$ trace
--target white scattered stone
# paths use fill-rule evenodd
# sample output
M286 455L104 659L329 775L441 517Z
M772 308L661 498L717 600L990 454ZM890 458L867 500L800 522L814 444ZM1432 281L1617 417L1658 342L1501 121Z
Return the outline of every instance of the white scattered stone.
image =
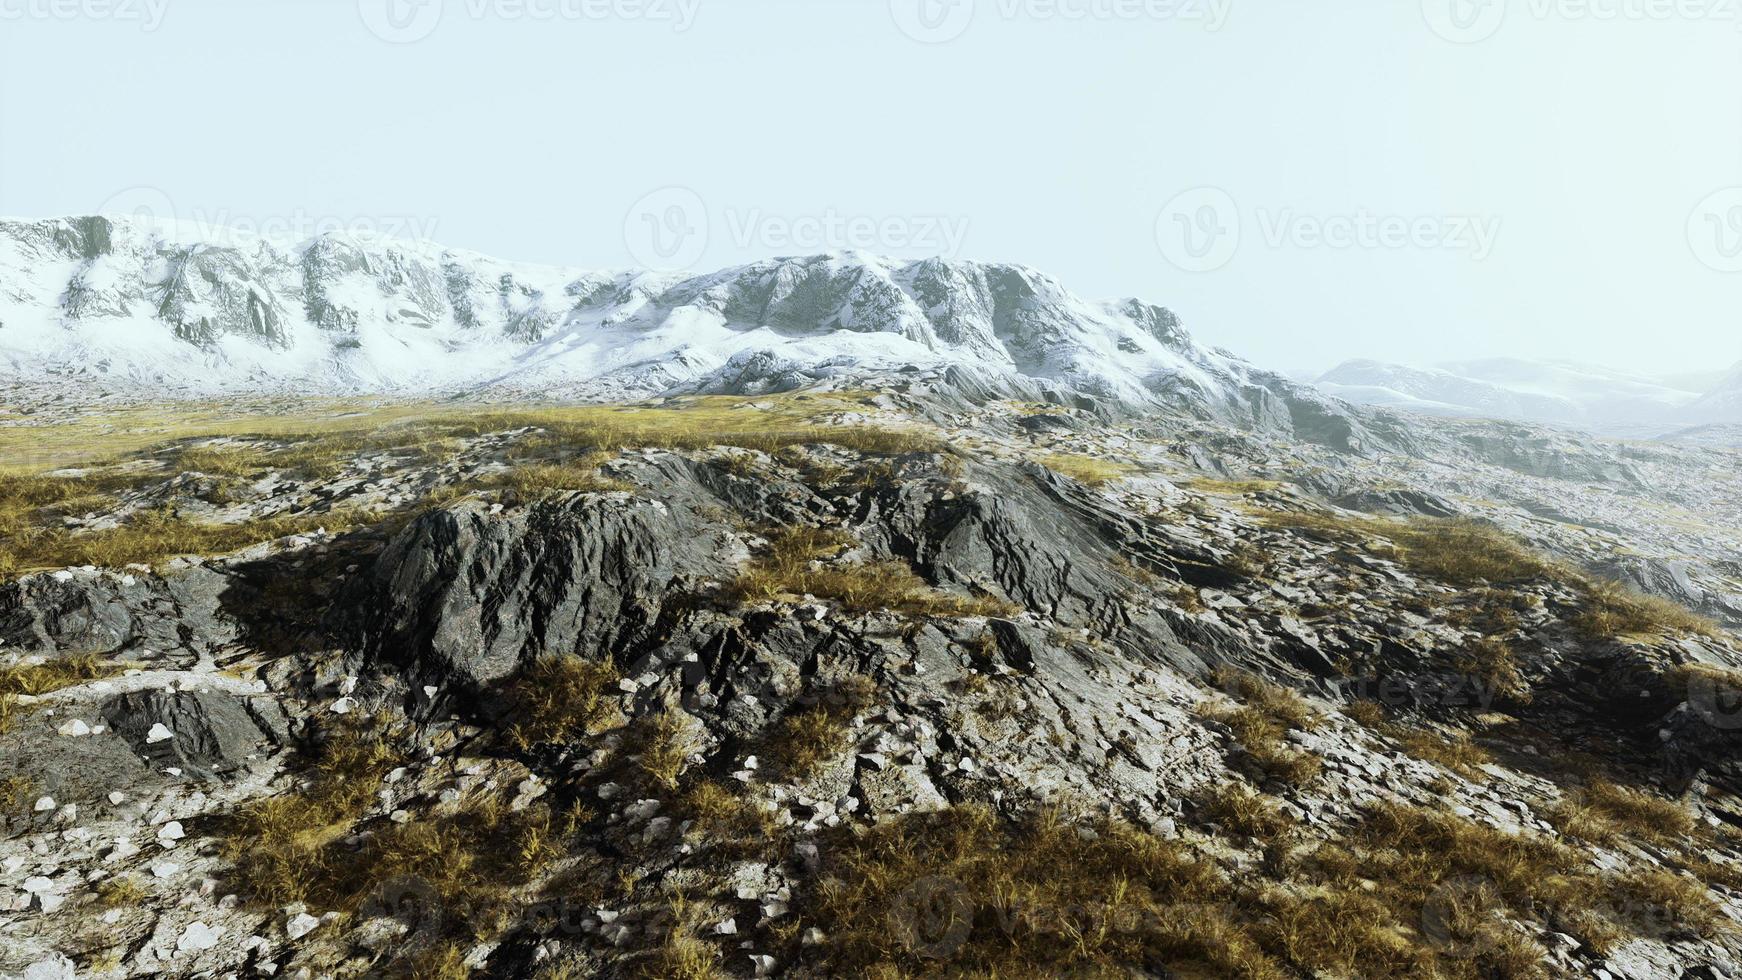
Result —
M222 928L213 928L202 922L197 921L189 924L184 930L177 942L177 952L201 952L217 947L222 932Z
M423 686L422 691L426 699L433 700L439 692L439 688L432 686Z
M38 799L34 805L34 812L41 813L53 811L57 808L57 804L52 797L45 796Z
M331 705L329 710L334 714L339 715L347 715L355 711L358 706L356 699L349 697L342 697Z
M119 791L114 791L109 793L107 799L111 805L118 806L126 802L127 798L126 794Z
M754 976L758 978L770 976L777 962L773 956L762 954L751 954L749 958L754 967Z
M736 935L738 931L734 918L729 918L716 924L713 930L715 934L725 936Z
M60 726L57 730L60 735L68 737L83 737L91 734L92 730L88 724L78 719L73 719Z
M182 840L186 835L183 826L179 821L170 821L159 828L157 835L160 842Z
M27 893L34 895L40 895L52 891L54 886L51 879L41 876L33 876L25 879L20 887Z
M170 862L156 862L150 865L150 871L155 878L162 879L171 877L178 873L181 869L180 865Z
M975 772L977 768L977 763L972 758L964 757L959 762L957 768L961 771L967 773Z
M162 723L155 723L148 732L146 740L148 744L156 744L165 741L171 740L175 737L174 732Z
M76 980L77 975L76 966L73 961L59 953L53 953L48 958L34 962L25 968L20 976L20 980Z
M760 763L757 756L751 755L744 760L743 767L746 770L754 771L759 769Z
M351 696L355 691L359 682L357 676L348 676L341 681L339 688L339 693L343 696Z
M322 924L320 919L306 913L302 913L295 916L286 923L286 934L292 940L299 940L313 931Z

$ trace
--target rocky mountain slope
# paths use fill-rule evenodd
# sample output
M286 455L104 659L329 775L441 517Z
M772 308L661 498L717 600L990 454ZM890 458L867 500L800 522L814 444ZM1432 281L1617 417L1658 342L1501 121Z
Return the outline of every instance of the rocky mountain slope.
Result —
M791 393L555 408L293 402L135 407L30 401L8 417L0 445L41 447L34 470L6 475L0 553L1 974L21 976L763 977L1002 975L1715 978L1742 974L1742 776L1735 705L1742 688L1742 468L1731 450L1597 444L1554 432L1463 421L1424 426L1418 452L1352 451L1184 412L1110 419L1093 404L964 400L942 370L883 376L871 392L822 382Z

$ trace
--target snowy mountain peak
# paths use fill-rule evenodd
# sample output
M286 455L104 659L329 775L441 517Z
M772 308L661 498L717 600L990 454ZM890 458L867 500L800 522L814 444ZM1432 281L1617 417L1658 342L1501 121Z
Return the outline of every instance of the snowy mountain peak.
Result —
M677 391L760 391L822 378L925 371L987 397L1088 398L1131 406L1161 406L1287 430L1298 415L1341 441L1358 440L1358 426L1327 398L1232 356L1196 345L1172 311L1137 300L1086 302L1044 273L1017 265L936 259L903 261L855 252L769 259L696 276L587 271L507 262L433 244L334 234L297 242L233 238L190 240L187 228L130 218L83 217L40 221L0 221L0 370L19 380L68 377L122 382L149 392L200 394L271 387L306 391L432 394L485 390L585 398L640 396Z

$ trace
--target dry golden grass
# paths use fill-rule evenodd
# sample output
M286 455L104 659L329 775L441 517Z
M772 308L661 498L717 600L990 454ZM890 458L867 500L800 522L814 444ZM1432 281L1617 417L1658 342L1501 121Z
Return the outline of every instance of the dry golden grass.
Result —
M356 515L312 515L233 525L211 525L183 520L167 511L144 513L117 530L90 534L66 534L58 513L113 509L119 493L165 479L186 468L228 480L278 471L315 479L334 476L364 453L383 452L398 458L432 460L452 451L460 437L527 430L512 448L525 467L500 481L535 497L560 490L620 489L587 471L594 454L634 447L702 448L731 445L772 452L790 446L829 443L866 455L947 454L950 447L924 430L825 424L833 414L863 410L845 396L816 397L800 394L757 399L705 398L675 400L661 405L562 406L483 411L468 405L395 405L317 401L233 407L189 404L98 412L50 426L0 426L0 458L27 459L29 464L0 467L0 577L65 565L150 563L178 554L219 554L320 526L349 525ZM47 471L77 464L99 467L72 479L48 476ZM110 464L144 458L151 467L125 470Z
M1420 519L1404 522L1324 512L1263 512L1259 516L1268 524L1322 539L1350 543L1388 543L1391 556L1407 568L1457 587L1479 588L1544 578L1563 582L1581 591L1586 607L1572 624L1589 639L1607 639L1625 635L1660 635L1681 632L1721 637L1721 630L1711 621L1669 600L1641 594L1614 582L1595 579L1565 564L1542 556L1495 527L1472 519ZM1498 676L1507 683L1514 680L1511 671L1502 670ZM1501 590L1488 589L1489 596L1504 595Z
M414 955L409 963L404 964L401 975L407 980L468 980L474 972L466 964L469 949L468 945L460 943L443 943L430 950Z
M836 531L813 528L788 528L772 534L769 550L741 573L732 593L741 602L762 602L788 595L809 595L838 602L851 611L886 610L910 616L958 618L1008 616L1020 611L1006 602L985 597L965 597L931 588L907 566L898 562L822 564L820 560L834 556L851 544L851 539Z
M113 677L125 671L131 664L105 659L93 654L76 654L47 659L39 663L21 663L0 669L0 695L21 695L40 696L89 681Z
M1253 674L1222 667L1213 676L1212 681L1216 686L1257 710L1284 727L1311 730L1318 724L1315 714L1303 698L1294 691Z
M605 457L600 453L565 463L545 463L520 465L489 481L487 485L511 490L524 499L533 500L574 492L600 493L633 491L630 485L603 477L598 472L598 467Z
M556 816L541 800L515 812L496 791L478 789L449 806L401 824L374 818L358 844L348 842L379 803L376 795L387 772L403 760L382 731L353 720L324 744L307 790L257 800L242 807L226 829L224 855L233 862L238 891L257 905L271 907L297 902L352 914L382 895L390 883L416 882L439 907L444 935L477 937L493 934L512 921L515 904L566 852ZM395 964L401 974L441 976L459 968L457 959L445 954L434 961L414 955Z
M1530 703L1532 692L1521 671L1516 654L1509 644L1497 637L1484 637L1468 643L1459 651L1454 660L1454 667L1485 685L1486 689L1502 697L1521 703Z
M150 895L150 891L137 875L121 874L103 881L99 886L97 892L97 901L100 906L106 908L129 908L137 906Z
M1469 733L1461 731L1446 735L1424 729L1403 729L1399 726L1392 726L1388 732L1398 739L1406 754L1425 761L1436 763L1473 780L1486 777L1480 767L1494 762L1492 755L1475 743Z
M1364 699L1351 702L1342 708L1343 714L1364 727L1377 729L1387 721L1387 712L1379 702Z
M1549 812L1549 820L1564 834L1598 844L1611 845L1625 838L1660 844L1688 844L1695 829L1695 817L1688 808L1678 803L1602 780L1592 780L1580 791L1571 794Z
M1191 481L1189 485L1193 489L1203 493L1225 496L1237 496L1242 497L1260 493L1276 492L1286 485L1278 481L1255 479L1229 479L1199 478Z
M829 936L823 967L829 974L865 976L951 975L1020 977L1121 975L1135 963L1196 975L1272 980L1287 975L1241 926L1232 887L1211 864L1192 858L1179 844L1123 824L1104 823L1083 829L1051 812L1012 825L981 808L964 806L879 827L840 841L810 907L813 919Z
M602 726L619 720L614 701L621 675L613 662L593 662L574 656L541 658L523 670L515 681L512 690L516 719L509 732L511 740L524 750L538 743L570 741L594 733Z
M0 781L0 814L12 815L22 810L30 803L35 790L35 784L27 777L15 775Z
M1230 781L1208 788L1193 799L1200 816L1206 823L1219 827L1224 834L1237 837L1246 837L1268 842L1276 839L1292 828L1293 822L1283 815L1274 801L1240 782Z
M1661 635L1666 633L1683 632L1712 637L1720 637L1721 631L1712 621L1668 600L1639 593L1615 582L1586 580L1584 584L1586 607L1576 624L1586 635L1595 638L1609 638L1628 635Z
M683 715L667 713L653 716L640 725L635 742L639 747L637 767L660 788L668 791L677 789L680 777L693 750L694 731Z
M1555 574L1557 567L1493 526L1472 519L1419 519L1403 522L1326 512L1264 512L1260 515L1266 523L1324 539L1349 542L1388 541L1397 561L1413 570L1454 585L1473 587L1489 583L1517 582Z
M1228 726L1245 752L1245 758L1257 771L1250 773L1259 779L1271 779L1291 785L1303 785L1318 777L1322 771L1322 761L1309 753L1289 745L1285 734L1291 729L1312 729L1319 721L1301 697L1293 691L1244 672L1222 669L1213 677L1216 685L1244 703L1237 707L1209 705L1202 709L1202 716Z
M714 947L698 937L702 924L686 895L680 891L670 899L667 917L670 924L662 941L641 966L636 975L647 980L723 980L730 975L721 968L720 957Z
M20 714L19 696L40 696L89 681L115 676L124 672L131 664L106 659L90 654L76 654L47 659L39 663L20 662L0 669L0 735L10 731Z
M266 519L234 524L210 524L182 518L167 508L136 513L126 524L108 531L74 534L56 529L40 529L9 540L1 553L0 567L16 571L89 565L116 568L135 563L154 564L179 555L223 555L261 543L321 529L338 533L379 520L381 516L352 511L341 511Z
M1042 457L1039 462L1052 471L1090 487L1102 487L1138 472L1139 468L1130 464L1101 458L1078 455L1061 454Z
M357 857L332 847L334 841L368 812L387 773L404 759L383 733L362 720L343 726L323 744L310 776L313 784L304 792L265 797L242 807L226 840L226 856L236 864L241 884L257 899L274 905L306 900L317 895L332 902L349 877Z
M811 777L823 763L840 755L849 745L848 719L839 712L823 707L815 707L791 714L781 721L768 743L768 754L788 778L799 780Z
M778 829L773 812L758 805L742 791L712 780L703 780L688 789L678 802L678 810L694 823L692 829L710 847L723 848L733 853L752 853L773 838Z

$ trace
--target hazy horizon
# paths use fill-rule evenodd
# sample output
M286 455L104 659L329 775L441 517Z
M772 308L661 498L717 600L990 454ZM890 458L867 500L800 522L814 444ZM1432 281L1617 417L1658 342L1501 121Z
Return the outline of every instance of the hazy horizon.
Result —
M1277 370L1322 371L1353 357L1420 365L1493 357L1570 360L1648 376L1714 374L1742 360L1736 301L1742 270L1742 36L1726 8L1667 20L1628 0L1582 6L1535 0L1479 8L1360 0L1328 11L1259 0L761 0L361 0L224 6L214 0L0 0L0 213L45 217L146 208L188 221L294 232L333 224L403 233L511 260L594 269L651 266L700 272L763 258L852 248L904 258L934 255L1032 265L1089 299L1135 296L1175 309L1198 338Z

